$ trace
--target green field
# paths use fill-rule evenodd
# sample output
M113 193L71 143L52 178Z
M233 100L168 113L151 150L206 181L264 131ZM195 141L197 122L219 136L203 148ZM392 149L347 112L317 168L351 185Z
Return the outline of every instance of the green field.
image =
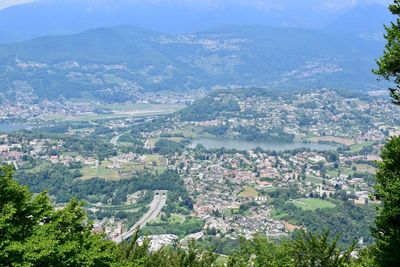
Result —
M177 214L173 213L172 213L170 217L168 219L168 223L170 224L181 223L185 222L186 218L182 215ZM161 215L159 215L156 220L152 221L152 223L163 223L163 221L161 219Z
M107 168L108 164L107 165L103 163L103 164L98 166L97 168L93 167L85 167L81 170L82 174L81 180L82 179L89 179L97 177L98 178L112 180L120 179L118 170L114 169L111 169Z
M336 205L333 203L329 201L325 200L311 198L307 198L307 199L302 198L302 199L293 200L292 203L296 206L304 210L313 210L327 208L334 208Z
M109 161L105 161L101 162L97 168L94 166L86 166L81 169L82 176L81 179L85 180L93 178L97 178L109 180L113 180L126 179L132 177L132 173L137 171L141 172L146 168L162 173L166 171L165 160L160 155L156 154L145 155L145 162L118 163L114 169L113 162ZM153 166L153 162L155 162L157 166Z
M253 198L258 196L258 192L254 189L250 187L246 186L242 192L240 192L238 196L241 197L248 197Z
M185 217L181 215L177 214L171 214L171 215L169 219L169 223L173 224L176 223L183 223L185 221Z

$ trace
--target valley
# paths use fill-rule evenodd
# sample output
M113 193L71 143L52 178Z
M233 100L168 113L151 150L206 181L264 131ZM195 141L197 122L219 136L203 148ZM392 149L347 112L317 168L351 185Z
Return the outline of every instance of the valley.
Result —
M219 253L228 254L241 235L248 238L260 232L274 239L290 236L293 230L302 228L313 229L331 228L334 233L344 231L349 234L339 240L346 247L354 238L367 243L372 240L368 232L374 208L379 203L369 200L380 149L385 139L398 133L398 113L383 97L355 92L351 93L326 89L289 93L260 88L240 89L216 90L208 94L187 96L176 93L145 94L135 102L117 103L85 102L50 100L34 107L36 113L15 112L6 122L31 123L35 128L9 132L1 136L2 160L16 165L18 181L38 191L46 187L59 205L73 195L90 203L87 209L96 226L113 239L119 239L148 214L152 214L151 201L158 190L168 190L165 205L155 216L150 216L140 233L153 235L174 234L178 240L200 232L198 241L212 240L220 245ZM50 112L65 103L62 118L72 117L81 119L49 119ZM122 114L136 111L145 111L141 116L103 117L103 113ZM318 220L322 216L329 217L325 225Z

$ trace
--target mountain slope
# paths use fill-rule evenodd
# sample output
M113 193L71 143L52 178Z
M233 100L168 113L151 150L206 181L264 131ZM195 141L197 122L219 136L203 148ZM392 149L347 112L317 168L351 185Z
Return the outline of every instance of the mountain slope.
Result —
M243 25L260 24L279 27L284 26L297 26L318 29L323 28L340 15L341 9L337 10L328 7L333 4L326 5L327 0L313 0L301 1L295 0L261 1L252 0L246 1L183 1L179 0L161 1L103 0L99 1L87 0L38 0L34 2L10 7L0 11L0 29L10 36L2 41L20 41L41 36L60 34L71 34L94 28L121 25L134 25L158 31L172 34L194 32L226 24L239 24Z
M370 4L366 5L359 6L345 13L336 19L325 28L325 31L333 34L348 35L358 36L359 37L372 40L383 40L384 27L383 26L384 24L388 24L396 18L391 15L387 7L381 5L375 4Z
M370 42L350 38L346 40L312 30L296 28L277 28L252 25L254 26L229 26L187 35L165 35L129 26L96 29L73 35L43 37L21 43L17 43L0 46L0 89L3 93L4 98L8 98L22 85L39 97L79 97L86 94L102 98L111 98L114 94L130 96L138 91L151 90L180 90L219 86L246 86L255 85L282 89L323 87L365 89L376 87L375 80L370 71L374 64L374 58L379 54L382 47Z

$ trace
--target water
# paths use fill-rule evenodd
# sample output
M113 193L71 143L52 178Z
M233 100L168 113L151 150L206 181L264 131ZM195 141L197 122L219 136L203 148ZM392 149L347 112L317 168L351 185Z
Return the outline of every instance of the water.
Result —
M20 124L1 123L0 123L0 132L3 133L9 133L20 130L25 129L31 129L32 127L28 125Z
M281 151L288 150L293 150L301 148L305 148L313 150L323 151L332 150L336 150L337 146L328 144L314 143L304 143L300 142L286 143L276 143L257 141L247 141L235 139L220 138L200 137L201 138L194 139L190 146L191 148L195 148L198 144L202 144L205 148L210 149L217 149L221 148L241 150L250 150L255 148L260 147L265 150Z

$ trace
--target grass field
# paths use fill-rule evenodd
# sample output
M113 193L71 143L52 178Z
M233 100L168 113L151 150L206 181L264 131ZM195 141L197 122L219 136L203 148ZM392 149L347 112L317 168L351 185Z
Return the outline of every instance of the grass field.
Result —
M246 186L242 192L240 192L238 196L241 197L248 197L253 198L258 196L258 192L254 189L250 187Z
M310 198L305 199L303 198L304 199L300 199L294 200L292 201L294 205L304 210L313 210L327 208L334 208L336 205L333 203L329 201L325 200Z
M82 175L81 179L89 179L97 177L98 178L110 180L115 180L120 178L118 170L114 169L111 169L107 168L108 164L106 166L103 162L103 164L98 166L97 168L95 167L85 167L81 170L83 177Z
M169 219L169 223L173 224L176 223L183 223L185 221L185 217L181 215L177 214L171 214L171 215Z
M137 171L141 172L146 168L162 173L166 171L166 163L162 156L155 154L145 155L145 161L143 162L117 163L114 169L114 163L110 161L104 161L96 167L94 166L86 166L81 169L82 176L81 179L85 180L93 178L99 178L109 180L115 180L131 178L133 173ZM157 166L153 166L153 162L155 162Z

